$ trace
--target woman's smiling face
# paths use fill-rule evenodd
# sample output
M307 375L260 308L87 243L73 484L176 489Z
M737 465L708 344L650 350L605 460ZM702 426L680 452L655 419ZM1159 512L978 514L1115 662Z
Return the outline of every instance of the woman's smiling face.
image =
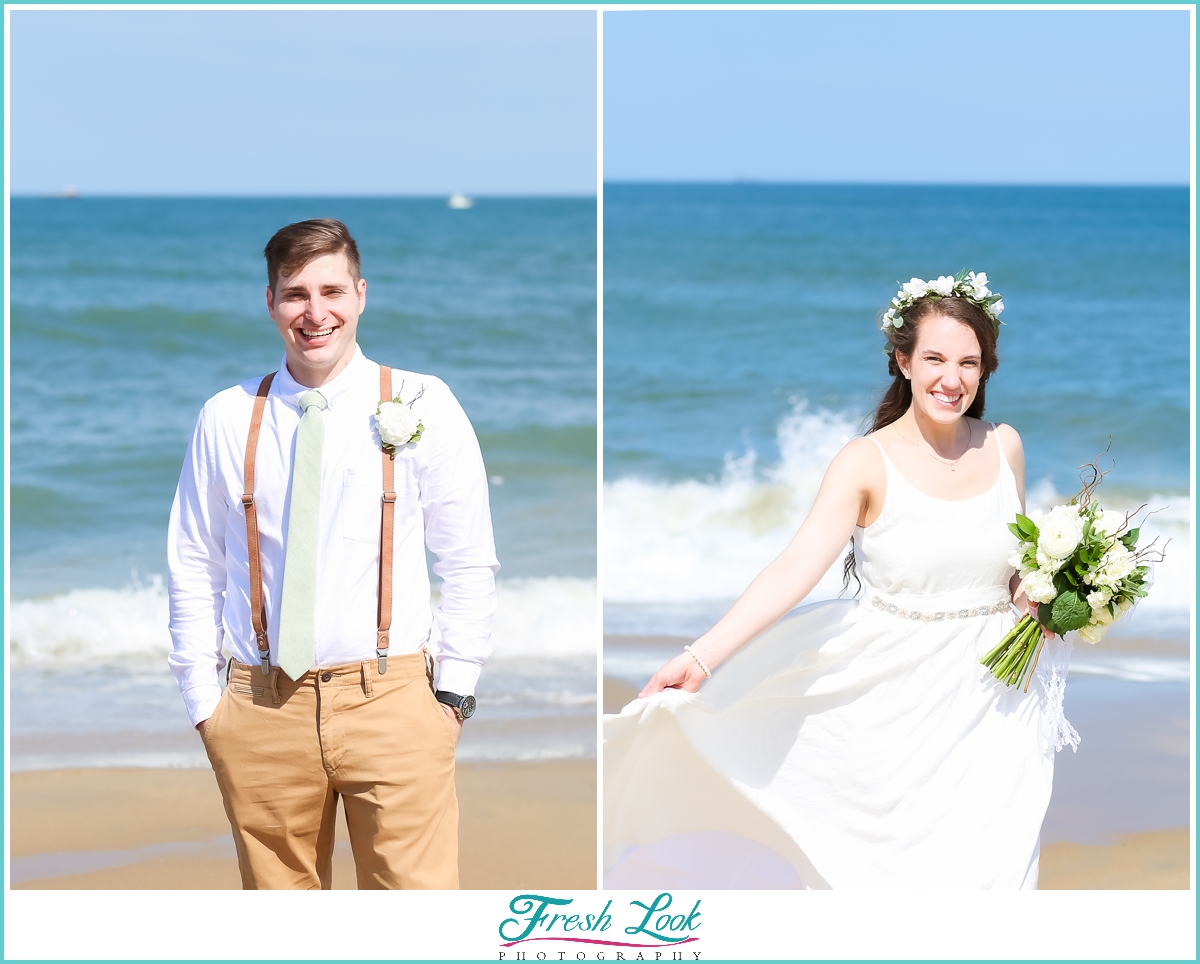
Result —
M910 378L914 405L918 413L942 424L952 423L967 412L978 392L982 366L980 345L974 331L967 324L941 314L925 317L918 325L916 345L911 357L897 354L897 360L903 373Z

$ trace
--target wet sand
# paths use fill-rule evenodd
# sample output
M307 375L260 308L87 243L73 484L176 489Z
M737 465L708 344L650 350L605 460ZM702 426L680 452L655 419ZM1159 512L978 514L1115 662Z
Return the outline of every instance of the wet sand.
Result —
M229 827L212 771L197 769L85 769L23 772L11 774L11 869L13 889L237 889L241 887ZM590 889L595 887L596 823L596 767L592 760L459 765L456 779L460 806L460 876L463 889ZM339 816L333 888L355 889L355 876L343 819Z
M1187 827L1125 835L1106 845L1090 845L1065 841L1043 845L1040 862L1039 890L1091 890L1188 889L1190 885L1190 833Z

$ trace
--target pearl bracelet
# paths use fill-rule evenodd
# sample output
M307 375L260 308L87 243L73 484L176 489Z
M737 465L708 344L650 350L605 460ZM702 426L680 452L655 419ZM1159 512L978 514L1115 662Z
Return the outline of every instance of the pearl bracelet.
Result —
M710 678L712 674L706 665L692 649L690 645L685 645L684 650L686 652L693 658L703 671L706 678Z

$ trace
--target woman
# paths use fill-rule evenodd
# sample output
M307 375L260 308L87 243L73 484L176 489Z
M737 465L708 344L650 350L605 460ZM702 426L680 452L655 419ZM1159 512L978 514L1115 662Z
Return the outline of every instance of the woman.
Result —
M1028 692L1004 686L978 661L1014 623L1013 609L1032 610L1007 559L1017 542L1006 528L1024 504L1024 461L1020 438L1011 427L982 422L986 382L997 367L996 338L1003 302L987 288L986 275L965 272L928 283L913 278L883 317L892 380L867 437L850 441L832 461L808 516L785 551L764 569L719 623L656 672L635 701L606 722L606 886L949 888L1036 888L1039 830L1050 797L1054 750L1078 739L1060 714L1068 650L1062 641L1049 645ZM747 646L808 594L852 538L845 574L861 585L861 598L808 605ZM717 666L723 670L696 694Z

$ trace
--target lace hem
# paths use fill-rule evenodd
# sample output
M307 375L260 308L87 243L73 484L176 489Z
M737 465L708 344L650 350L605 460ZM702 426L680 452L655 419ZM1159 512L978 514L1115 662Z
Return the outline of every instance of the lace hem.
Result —
M1071 641L1059 635L1052 641L1048 640L1036 671L1046 693L1045 716L1049 742L1056 752L1069 745L1075 753L1081 741L1079 734L1064 715L1063 706L1067 678L1073 646ZM1053 653L1048 652L1053 646Z

